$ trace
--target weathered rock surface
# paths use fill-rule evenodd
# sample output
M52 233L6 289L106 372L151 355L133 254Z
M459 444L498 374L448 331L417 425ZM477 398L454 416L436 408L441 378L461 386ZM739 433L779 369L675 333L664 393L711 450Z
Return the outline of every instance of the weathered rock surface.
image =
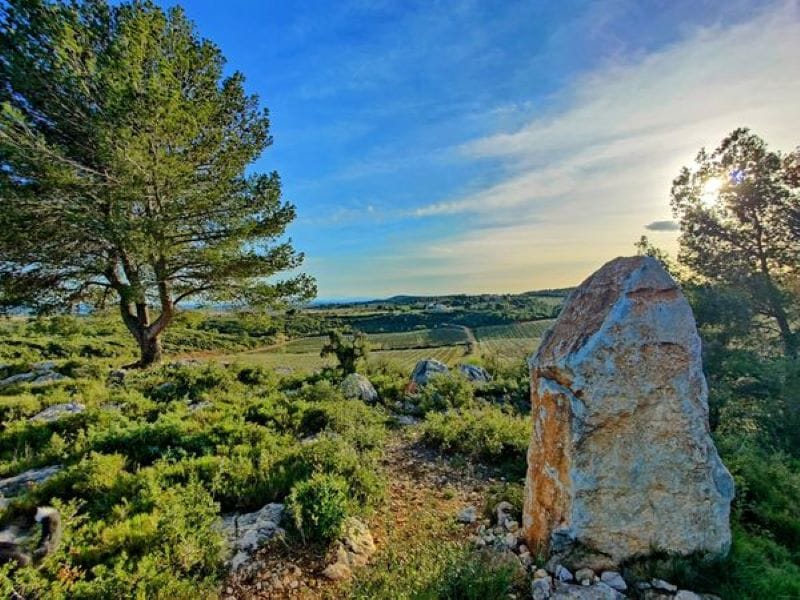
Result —
M534 428L529 449L523 528L529 547L553 552L569 568L589 567L597 571L609 570L631 556L645 555L655 548L683 554L699 551L726 553L730 544L729 512L734 481L720 460L709 433L706 383L702 372L700 342L691 310L681 291L657 261L648 257L616 258L587 279L569 297L559 317L530 362Z
M257 549L277 534L283 533L280 524L284 510L284 504L271 503L266 505L257 511L250 513L230 515L223 519L222 530L233 553L230 563L230 568L235 571L250 560Z
M343 380L340 387L345 397L349 399L358 399L368 403L374 403L378 401L378 395L372 383L363 375L356 373L351 373Z
M18 495L26 489L34 485L41 484L61 470L62 465L53 465L35 469L31 469L12 477L0 479L0 496L9 497Z
M459 372L471 382L474 383L489 383L492 379L491 375L482 367L469 364L459 364L458 367Z
M67 377L55 371L56 363L52 361L45 361L32 364L29 372L15 374L0 380L0 388L19 383L44 384L67 379Z
M41 421L50 422L55 421L65 416L77 414L85 411L85 405L75 402L71 402L69 403L57 404L49 406L30 418L31 421Z
M445 364L437 360L429 358L418 362L412 372L411 377L411 381L409 385L409 391L414 392L421 386L426 385L432 376L439 373L447 373L449 370Z
M585 586L577 584L572 584L560 582L556 582L555 586L555 590L551 597L554 600L622 600L624 596L612 588L602 583L590 586Z
M335 581L348 578L352 575L352 569L364 566L376 549L372 535L367 526L357 518L351 517L345 521L341 538L334 546L334 560L321 573L327 578Z

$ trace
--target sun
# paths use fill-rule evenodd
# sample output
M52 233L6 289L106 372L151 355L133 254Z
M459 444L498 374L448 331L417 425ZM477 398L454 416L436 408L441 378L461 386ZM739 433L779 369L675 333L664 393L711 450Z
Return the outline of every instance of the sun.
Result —
M723 185L722 179L718 177L712 177L704 182L700 198L703 205L707 207L713 206L716 202L720 191Z

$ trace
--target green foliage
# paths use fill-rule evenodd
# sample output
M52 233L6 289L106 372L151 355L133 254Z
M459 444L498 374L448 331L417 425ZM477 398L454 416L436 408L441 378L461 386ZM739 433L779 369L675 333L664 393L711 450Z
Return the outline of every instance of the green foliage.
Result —
M222 512L255 510L272 501L285 502L294 489L312 510L311 494L325 490L303 488L301 484L327 477L336 482L348 482L320 506L321 513L305 512L304 531L310 539L330 535L335 506L344 506L347 513L368 511L383 499L385 484L378 461L385 436L383 413L360 402L344 400L334 385L319 377L299 382L297 389L284 389L274 375L258 370L200 364L182 364L129 374L124 383L111 386L77 371L75 381L13 390L0 398L5 430L0 439L0 476L12 475L31 467L60 464L64 467L56 475L13 501L0 520L7 523L45 504L67 507L65 540L51 567L7 570L0 574L0 591L12 585L30 598L213 597L224 571L221 538L215 522ZM87 406L83 413L50 422L26 420L46 405L79 401ZM94 328L91 320L86 320L84 334ZM314 530L317 521L323 525L322 534Z
M418 405L424 412L435 411L442 411L466 407L473 403L474 397L474 388L467 379L458 373L436 373L431 377L426 385L421 387L418 394Z
M352 339L349 343L344 340L340 332L333 330L328 333L328 343L323 346L320 352L322 358L331 355L335 356L342 374L346 376L347 374L355 373L360 364L364 362L367 358L369 353L369 343L366 335L360 332L353 333Z
M693 169L684 168L673 183L671 194L672 207L681 227L679 262L708 281L735 289L745 295L752 311L770 320L778 331L786 356L796 356L798 345L793 320L799 307L796 291L791 292L800 272L797 256L800 252L800 207L800 183L792 166L797 160L797 153L785 156L769 150L763 139L741 127L733 132L710 154L703 149L698 154Z
M165 11L151 2L34 2L11 0L3 5L0 32L3 50L0 93L0 155L4 166L0 179L0 306L30 306L44 312L85 302L100 307L113 300L141 350L141 365L160 359L160 335L174 318L176 305L190 298L246 302L252 305L270 305L286 299L306 299L314 294L313 280L303 275L268 284L269 277L299 266L303 259L281 235L295 216L294 206L282 201L278 174L247 174L247 167L271 144L268 115L246 91L241 73L223 74L224 58L216 45L200 37L180 7ZM149 315L155 298L160 315Z
M341 533L343 524L348 514L348 483L340 476L330 475L322 473L315 473L309 479L299 482L293 487L287 503L295 524L304 539L311 541L329 542L337 538Z
M442 413L428 413L422 425L422 438L424 442L445 452L456 453L483 461L500 469L514 477L520 477L524 475L526 467L526 454L530 438L530 420L507 412L498 407L490 405L478 405L461 410L452 410Z

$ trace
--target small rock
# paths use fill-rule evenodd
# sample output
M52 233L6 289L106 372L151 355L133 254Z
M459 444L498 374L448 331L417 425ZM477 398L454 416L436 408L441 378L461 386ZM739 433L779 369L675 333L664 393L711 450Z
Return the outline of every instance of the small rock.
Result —
M534 576L533 574L534 579L546 578L550 577L549 576L548 572L544 569L540 568L536 570L535 569Z
M458 364L458 371L472 383L489 383L492 379L491 375L482 367L469 364Z
M674 593L678 590L677 586L660 579L652 579L650 583L651 583L652 588L656 590Z
M363 375L356 373L351 373L340 383L340 388L346 399L358 399L366 403L374 403L378 401L378 395L372 383Z
M322 572L323 576L333 581L338 581L346 579L352 575L351 569L345 564L341 562L337 562L327 566Z
M279 525L283 515L284 504L270 503L255 512L231 515L223 519L222 530L227 539L234 556L230 560L231 571L236 571L250 561L255 551L267 541L282 532Z
M516 534L510 532L505 535L504 542L508 548L513 550L518 545L518 539Z
M612 588L602 583L591 586L576 585L563 582L556 582L555 592L552 596L553 600L622 600L624 596Z
M520 553L518 556L521 565L527 569L531 567L533 563L532 562L533 560L531 555L528 551L524 553Z
M558 564L555 568L554 572L555 580L562 582L569 582L574 579L573 574L566 568L562 565Z
M409 391L414 394L421 386L425 386L433 375L440 373L447 373L449 370L445 364L432 358L428 358L418 362L412 372L411 377L411 381L409 385Z
M59 373L55 372L45 372L38 375L31 383L38 385L48 383L55 382L67 379L67 377Z
M531 586L532 596L533 600L548 600L551 596L552 579L547 574L546 576L534 579Z
M674 595L666 592L653 589L648 589L643 592L642 597L641 595L642 600L674 600Z
M625 581L619 573L615 571L604 571L601 576L601 581L612 588L618 591L623 592L627 590L627 585Z
M587 568L583 568L576 571L575 575L576 581L582 585L590 585L594 581L595 575L594 571Z
M500 501L496 506L494 511L496 518L496 524L503 527L508 519L513 519L513 515L514 509L513 505L506 501Z
M30 418L29 421L39 421L52 422L57 420L64 416L78 414L85 411L85 405L75 402L68 403L51 405Z
M0 381L0 387L5 387L17 383L21 383L31 381L38 377L40 375L38 373L31 372L27 373L21 373L10 376Z
M470 540L471 540L473 544L477 547L484 547L486 546L486 542L481 536L475 535L477 536L471 536Z
M468 524L474 523L477 519L477 509L473 506L467 506L458 513L457 518L458 522Z
M704 600L701 596L691 591L685 590L679 590L675 596L675 600Z
M47 361L43 361L32 364L31 367L33 370L40 373L43 372L53 371L57 366L55 362L51 360Z
M410 415L398 415L394 417L398 424L402 426L410 426L419 423L419 419Z

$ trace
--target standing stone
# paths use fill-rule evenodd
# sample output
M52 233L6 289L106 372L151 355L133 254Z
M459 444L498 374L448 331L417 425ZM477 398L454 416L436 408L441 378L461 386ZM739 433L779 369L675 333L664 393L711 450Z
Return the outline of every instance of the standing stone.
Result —
M683 294L658 261L647 256L614 259L582 283L570 296L557 320L530 361L534 427L528 457L523 528L529 547L556 554L570 568L589 567L596 571L609 569L630 557L647 554L656 549L683 554L695 552L726 553L730 545L729 511L733 493L733 479L721 462L709 433L706 383L702 372L700 342L691 310Z

